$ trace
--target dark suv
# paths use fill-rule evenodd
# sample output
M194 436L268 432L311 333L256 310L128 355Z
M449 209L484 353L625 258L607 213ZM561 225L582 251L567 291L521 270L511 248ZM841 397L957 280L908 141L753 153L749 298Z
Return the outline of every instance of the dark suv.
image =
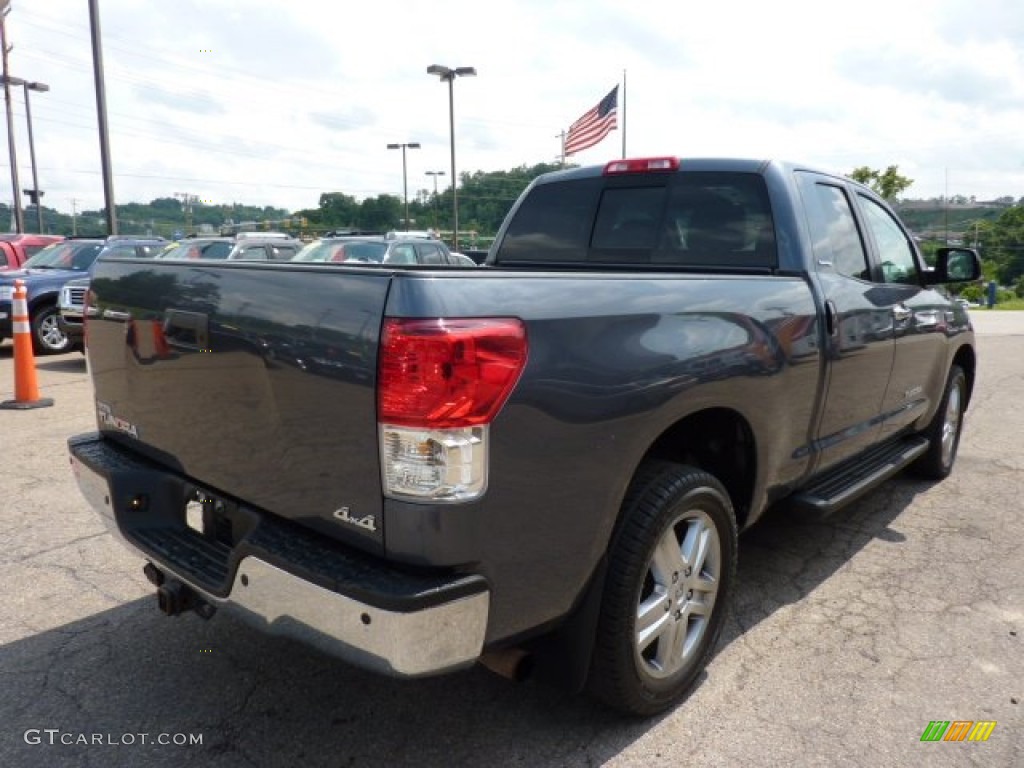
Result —
M12 336L12 298L15 279L25 281L34 347L36 354L56 354L69 351L80 342L80 330L72 337L62 325L58 308L58 297L65 284L74 278L89 274L93 264L100 255L110 258L152 257L167 244L162 238L142 238L135 236L112 236L108 238L85 237L68 239L48 246L24 263L23 269L0 274L0 341Z

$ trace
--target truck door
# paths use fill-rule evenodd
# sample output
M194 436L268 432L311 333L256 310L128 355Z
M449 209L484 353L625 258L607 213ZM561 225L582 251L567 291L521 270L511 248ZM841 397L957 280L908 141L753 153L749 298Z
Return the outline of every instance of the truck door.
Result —
M824 354L826 372L824 400L813 443L818 458L814 465L820 469L846 458L878 440L882 407L894 359L893 315L891 298L874 281L865 238L859 226L847 191L840 181L809 173L799 173L800 186L813 246L813 266L826 303Z
M876 265L876 279L892 306L895 348L894 363L882 409L882 430L884 436L892 435L923 415L942 393L946 376L946 353L949 303L940 293L922 286L919 258L913 242L893 215L883 206L865 194L858 193L855 198L874 250Z

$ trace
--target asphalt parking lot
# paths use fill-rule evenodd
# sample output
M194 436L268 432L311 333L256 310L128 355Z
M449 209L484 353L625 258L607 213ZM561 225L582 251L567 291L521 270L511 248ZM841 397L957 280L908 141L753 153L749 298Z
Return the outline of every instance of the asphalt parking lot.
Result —
M258 634L220 614L208 623L195 616L163 618L136 559L111 538L80 496L67 466L65 438L94 428L91 391L81 354L37 359L40 388L55 406L33 411L0 411L0 583L6 603L0 611L0 766L556 766L1024 766L1024 413L1024 314L976 311L980 372L954 474L940 485L899 478L824 522L771 516L741 538L738 596L716 656L692 696L666 715L646 721L622 720L586 700L533 683L512 684L480 668L443 678L414 682L388 680L347 667L298 644ZM995 721L988 742L920 742L929 721ZM0 401L13 395L12 346L0 344Z

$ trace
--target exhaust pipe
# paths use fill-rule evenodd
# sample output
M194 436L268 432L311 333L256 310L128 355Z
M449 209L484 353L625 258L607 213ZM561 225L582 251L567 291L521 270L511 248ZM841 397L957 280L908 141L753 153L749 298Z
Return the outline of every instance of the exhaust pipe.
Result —
M493 672L515 682L522 682L528 678L533 670L533 658L529 653L519 648L510 648L485 652L479 659L480 663Z

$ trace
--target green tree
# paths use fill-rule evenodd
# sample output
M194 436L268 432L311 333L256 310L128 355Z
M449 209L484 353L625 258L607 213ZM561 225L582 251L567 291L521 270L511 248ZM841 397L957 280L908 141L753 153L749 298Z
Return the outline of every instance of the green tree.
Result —
M983 246L983 252L987 261L995 265L995 274L999 284L1012 285L1024 272L1024 206L1017 205L1004 210L994 222L986 224L983 231L979 230L979 238Z
M340 192L330 192L320 194L318 209L308 209L296 212L298 216L304 216L311 222L312 226L319 228L355 227L359 218L360 210L360 204L354 197Z
M891 165L886 168L884 172L862 166L854 169L850 174L850 178L870 187L884 199L892 201L913 184L913 180L900 174L896 165Z
M394 195L381 194L374 198L367 198L362 201L359 210L358 225L362 230L379 231L399 229L404 214L403 200Z

